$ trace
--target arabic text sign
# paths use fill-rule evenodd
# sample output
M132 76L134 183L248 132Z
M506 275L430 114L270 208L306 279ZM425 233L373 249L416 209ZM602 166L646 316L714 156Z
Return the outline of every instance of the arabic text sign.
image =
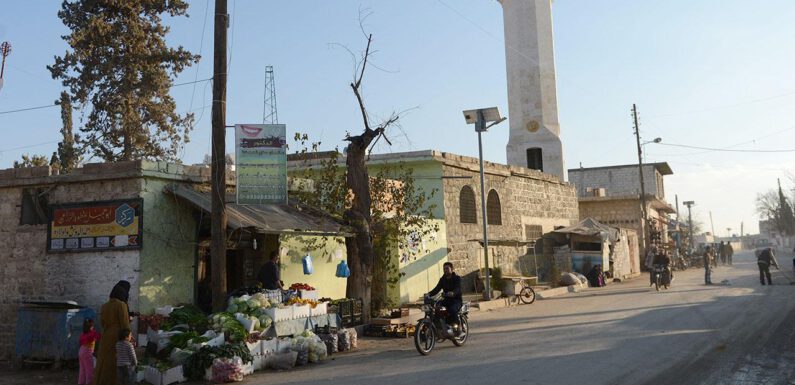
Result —
M267 125L257 124L239 124L235 126L236 142L236 149L237 203L242 204L259 204L282 203L287 203L286 126L282 124Z
M128 249L139 249L142 244L142 219L143 203L142 199L132 199L128 200L100 202L89 202L56 206L52 208L48 230L48 241L47 250L51 252L67 252Z

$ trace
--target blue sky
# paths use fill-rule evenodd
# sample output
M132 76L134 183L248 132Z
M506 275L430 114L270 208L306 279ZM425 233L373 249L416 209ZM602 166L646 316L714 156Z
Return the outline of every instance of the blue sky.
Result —
M560 124L568 168L632 163L637 161L630 112L632 102L639 106L643 139L664 138L661 145L646 145L647 161L668 161L676 174L666 178L668 200L695 200L694 215L709 227L709 211L713 214L715 231L722 236L730 226L737 233L742 221L747 232L757 230L753 206L756 193L774 187L778 176L786 189L794 186L786 174L795 168L793 153L707 152L663 145L675 144L748 150L795 149L795 23L795 2L784 0L745 1L727 0L630 1L626 0L556 0L553 5ZM394 146L378 146L378 153L432 149L477 156L477 140L472 128L464 123L461 110L495 105L508 114L501 6L495 0L315 1L275 1L229 0L231 23L227 123L256 123L262 121L264 66L274 65L280 123L287 124L288 132L306 132L326 148L342 146L345 133L362 129L356 102L348 85L353 77L353 62L343 45L358 53L366 43L359 27L359 10L369 13L364 28L375 36L375 67L365 75L365 95L369 110L375 117L408 110L391 136ZM67 49L60 36L68 32L56 16L61 1L4 2L0 20L0 41L10 41L15 48L7 62L4 87L0 92L0 111L45 105L57 100L61 87L44 68ZM52 154L59 138L60 119L58 107L0 115L0 168L10 167L24 153ZM177 83L212 77L212 0L191 1L190 17L170 20L169 42L202 54L205 60L181 73ZM205 82L173 88L180 112L193 111L199 121L181 157L187 163L200 162L209 149L211 85ZM484 138L486 159L504 163L508 123L493 128ZM205 11L209 3L210 11L205 23Z

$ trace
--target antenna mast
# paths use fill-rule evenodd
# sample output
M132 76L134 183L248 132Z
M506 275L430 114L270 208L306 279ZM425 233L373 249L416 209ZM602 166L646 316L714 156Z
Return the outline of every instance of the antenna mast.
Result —
M273 66L265 66L265 82L264 105L263 124L278 124L278 115L276 101L276 91L275 87Z

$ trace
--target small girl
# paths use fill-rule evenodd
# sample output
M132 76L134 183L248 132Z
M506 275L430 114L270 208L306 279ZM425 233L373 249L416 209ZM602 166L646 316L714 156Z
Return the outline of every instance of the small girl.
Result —
M100 339L100 334L94 330L94 323L93 319L88 318L84 320L83 327L83 332L80 337L79 341L80 345L79 354L79 374L78 385L91 385L93 380L94 360L93 355L95 344Z

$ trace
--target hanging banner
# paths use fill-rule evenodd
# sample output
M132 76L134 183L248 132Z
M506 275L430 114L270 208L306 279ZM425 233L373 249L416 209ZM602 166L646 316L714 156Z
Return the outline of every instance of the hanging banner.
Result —
M52 252L79 252L109 250L140 249L142 245L142 224L143 202L142 198L126 200L58 205L51 208L48 230L47 251Z
M287 181L286 128L285 124L239 124L235 126L236 160L236 195L238 204L274 204L287 203Z

